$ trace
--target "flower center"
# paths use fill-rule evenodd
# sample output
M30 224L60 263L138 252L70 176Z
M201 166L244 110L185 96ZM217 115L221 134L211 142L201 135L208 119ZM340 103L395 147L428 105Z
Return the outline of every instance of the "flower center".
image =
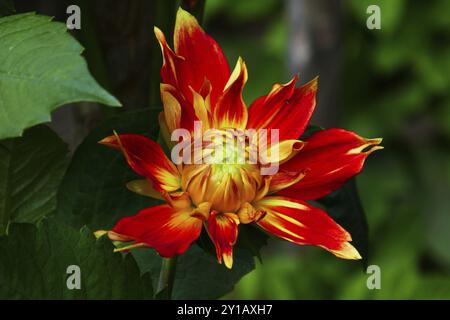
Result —
M228 212L237 212L246 202L250 202L254 199L262 185L263 181L258 164L249 163L249 146L245 144L245 138L238 136L231 136L227 133L221 132L223 139L217 139L202 144L202 152L203 160L201 164L191 164L183 166L182 177L182 188L189 193L193 203L197 205L204 202L210 202L212 210L225 213Z

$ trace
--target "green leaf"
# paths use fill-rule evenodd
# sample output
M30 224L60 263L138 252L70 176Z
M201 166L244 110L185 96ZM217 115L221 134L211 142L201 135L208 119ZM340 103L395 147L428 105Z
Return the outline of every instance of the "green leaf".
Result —
M56 193L66 168L67 162L66 156L67 148L63 141L46 125L42 125L28 129L22 138L13 138L0 141L0 235L4 233L9 222L28 222L33 223L54 212L56 208Z
M83 101L96 102L112 106L120 106L120 102L99 86L89 73L85 60L80 55L83 50L82 46L66 32L66 27L63 23L52 22L50 17L27 13L0 18L0 93L0 139L5 138L20 136L25 128L50 120L50 112L64 104Z
M108 119L101 125L92 131L89 135L77 149L61 185L58 195L58 215L65 221L78 228L84 225L97 229L109 229L122 217L136 214L142 209L156 204L157 200L138 195L126 189L126 183L139 177L130 169L121 153L96 142L112 134L114 129L120 134L130 133L146 135L153 139L157 134L157 127L150 125L154 109L142 109L134 111L120 113Z
M363 263L365 267L367 265L368 251L368 227L365 213L358 195L355 179L353 178L348 181L345 185L336 191L317 201L325 206L327 213L337 222L345 228L351 235L353 240L352 243L359 252L363 258Z
M218 264L216 257L209 254L194 244L189 248L187 252L178 257L176 266L174 286L172 293L172 299L216 299L231 291L236 283L245 275L255 268L254 260L249 251L238 248L234 248L234 261L232 270L227 269L224 265ZM153 278L153 285L156 286L161 266L161 262L162 258L152 249L133 249L131 252L143 273L149 272Z
M153 295L148 273L141 277L137 265L131 255L124 257L118 253L113 253L113 246L107 238L96 239L88 228L84 228L79 231L51 219L41 221L37 226L30 224L11 224L8 236L0 237L0 298L5 299L151 299ZM66 271L71 264L80 267L81 279L81 288L69 290L67 286L67 279L74 273Z

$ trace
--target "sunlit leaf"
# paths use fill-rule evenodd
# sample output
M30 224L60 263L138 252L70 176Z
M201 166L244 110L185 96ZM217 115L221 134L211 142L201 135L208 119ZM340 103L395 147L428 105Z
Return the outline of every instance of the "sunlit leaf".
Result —
M85 60L80 55L83 49L79 43L66 32L66 27L63 23L52 22L50 17L26 13L0 18L0 139L4 138L20 136L25 129L36 124L49 121L51 111L64 104L82 101L96 102L112 106L120 106L119 102L112 96L99 86L89 73Z

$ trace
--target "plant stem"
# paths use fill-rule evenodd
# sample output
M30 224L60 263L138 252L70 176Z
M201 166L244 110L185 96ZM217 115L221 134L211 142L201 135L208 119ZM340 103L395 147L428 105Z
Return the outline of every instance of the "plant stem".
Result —
M176 263L177 257L173 257L171 258L163 258L162 261L160 275L158 284L157 295L161 294L167 299L171 299L174 280L176 268Z

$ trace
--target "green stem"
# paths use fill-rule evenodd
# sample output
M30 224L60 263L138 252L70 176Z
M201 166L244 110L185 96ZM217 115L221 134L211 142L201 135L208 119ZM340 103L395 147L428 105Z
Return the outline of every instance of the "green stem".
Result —
M172 258L163 258L161 268L157 292L157 296L160 296L160 298L171 299L173 286L174 282L176 268L176 264L177 256Z

